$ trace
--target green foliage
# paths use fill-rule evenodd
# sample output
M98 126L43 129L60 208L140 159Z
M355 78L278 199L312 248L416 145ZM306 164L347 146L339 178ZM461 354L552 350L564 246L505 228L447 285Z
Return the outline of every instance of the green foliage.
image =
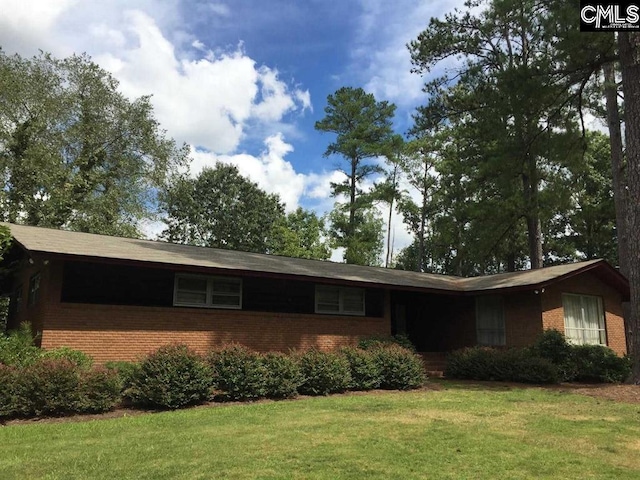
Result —
M132 387L134 379L136 378L140 369L140 363L136 362L118 361L110 361L105 364L105 368L112 370L116 373L121 387L121 391L126 394L127 390Z
M544 331L536 340L531 349L534 354L548 360L557 367L559 376L561 381L571 381L576 376L575 368L576 366L573 357L574 350L572 345L568 343L563 334L557 330L553 329L549 329Z
M33 344L35 339L33 335L30 323L24 321L17 330L11 331L6 335L0 334L0 364L22 366L28 365L36 361L41 356L41 350Z
M16 386L17 380L19 373L15 367L0 363L0 418L9 417L15 414L17 409Z
M350 390L371 390L379 387L382 381L382 367L375 352L359 348L350 347L341 349L340 352L345 356L349 363L350 367L351 379Z
M120 401L121 397L122 384L116 371L102 367L98 367L93 369L81 369L80 374L80 385L79 400L77 406L77 411L83 413L99 413L111 410Z
M297 210L286 215L283 219L280 224L275 227L270 253L289 257L325 260L329 259L330 255L330 250L328 242L324 238L326 233L323 219L318 218L316 214L298 207Z
M187 347L183 345L169 345L160 348L143 360L135 372L131 387L126 393L134 404L146 407L173 409L180 408L201 403L209 399L211 392L211 371L201 358Z
M216 396L224 400L254 400L266 396L266 383L269 376L268 370L259 354L240 345L231 345L223 349L212 352L208 355L207 360L213 372L215 386L217 391Z
M370 209L376 196L363 192L361 183L374 174L382 173L383 169L374 162L366 160L388 153L389 146L396 138L393 133L392 122L396 106L385 101L378 102L372 94L368 94L361 88L343 87L327 97L326 116L314 125L318 131L334 133L337 139L326 148L325 156L340 155L346 160L346 166L340 170L345 175L344 182L330 184L333 197L344 197L348 201L344 204L337 203L331 215L331 226L330 233L334 246L346 248L344 258L347 263L370 265L378 264L382 248L382 223Z
M383 249L383 221L374 209L367 207L360 208L354 213L353 227L350 226L349 219L348 205L337 203L329 215L330 225L329 231L333 247L345 249L343 256L345 262L351 264L374 266L380 265L380 259Z
M383 336L377 335L365 337L359 340L358 347L365 350L373 348L383 345L394 344L398 345L415 353L416 348L408 337L402 334L397 334L390 336Z
M346 391L352 382L349 362L345 356L335 352L325 352L312 349L296 355L298 360L303 378L303 381L298 391L302 394L311 395L325 395Z
M65 359L70 361L82 369L90 369L93 364L93 359L88 355L81 351L72 349L64 346L55 349L42 351L41 358L61 359Z
M101 368L96 369L82 368L72 361L64 358L41 358L27 366L19 367L0 366L0 416L21 416L25 417L66 415L77 413L101 413L111 410L120 401L120 384L115 372Z
M453 352L448 355L445 375L450 378L479 380L510 381L541 384L548 383L557 383L559 379L557 367L547 359L539 357L529 349L507 349L501 350L484 347L472 347Z
M628 379L631 374L631 361L629 357L619 357L610 349L604 346L598 345L577 345L573 347L572 357L575 367L575 381L597 382L608 383L616 383L623 382Z
M381 370L381 388L403 390L414 389L423 386L427 379L423 362L421 357L410 350L395 344L390 344L386 345L381 345L371 350L375 356Z
M270 253L276 228L284 221L284 209L278 196L264 192L258 186L241 175L235 166L219 163L213 168L206 168L195 178L185 176L179 179L166 191L161 200L162 206L167 215L164 220L167 226L163 233L163 237L173 242L203 246L261 253Z
M262 362L267 371L265 382L265 396L269 398L281 399L284 398L292 398L297 396L299 388L303 380L299 364L296 359L282 353L274 352L266 353L262 358Z
M64 227L72 230L138 237L138 221L154 214L156 192L167 184L177 167L184 164L188 147L177 148L173 140L167 139L154 118L149 96L130 101L118 91L118 82L85 55L57 59L45 53L29 59L17 55L9 56L0 50L0 167L2 182L0 190L0 218L5 221L53 227Z

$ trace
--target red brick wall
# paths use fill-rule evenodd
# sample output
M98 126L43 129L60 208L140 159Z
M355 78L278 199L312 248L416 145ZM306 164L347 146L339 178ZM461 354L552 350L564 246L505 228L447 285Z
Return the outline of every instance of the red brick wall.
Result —
M65 345L83 351L92 356L98 364L111 360L133 360L167 343L183 343L201 352L233 342L239 343L260 351L281 350L315 347L325 349L355 344L360 336L390 335L390 315L387 307L384 318L251 312L232 310L189 308L138 307L127 306L60 303L60 283L62 276L62 264L56 261L51 268L49 291L49 303L44 314L44 326L42 336L42 347L49 349Z
M570 278L546 288L542 294L543 318L543 329L556 329L564 333L564 311L562 305L562 293L569 293L599 296L603 299L603 305L605 312L605 324L608 346L620 355L624 355L626 351L626 345L620 293L602 282L594 275L587 272L579 276Z
M504 306L506 346L511 347L519 347L531 345L535 339L542 331L541 298L533 291L517 292L503 295Z

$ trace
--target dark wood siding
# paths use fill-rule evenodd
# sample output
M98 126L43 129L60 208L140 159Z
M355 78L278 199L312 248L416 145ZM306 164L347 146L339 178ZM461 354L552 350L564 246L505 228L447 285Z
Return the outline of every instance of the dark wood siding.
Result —
M61 302L115 305L166 306L173 306L174 279L176 272L170 270L81 262L64 262ZM252 277L242 277L242 310L258 312L272 312L313 314L315 310L315 283L284 279ZM367 289L365 293L365 303L366 315L372 317L384 317L384 291L379 289Z

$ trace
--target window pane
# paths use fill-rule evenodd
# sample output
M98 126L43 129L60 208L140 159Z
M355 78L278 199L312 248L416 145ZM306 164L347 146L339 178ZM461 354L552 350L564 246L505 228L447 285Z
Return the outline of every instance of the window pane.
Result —
M196 292L182 291L178 291L176 296L176 300L178 303L189 304L202 305L206 305L206 292Z
M218 293L232 293L239 294L240 290L240 282L232 280L228 280L214 279L213 282L213 292L217 294Z
M202 292L206 294L207 286L207 278L187 277L178 277L178 290L184 290Z
M340 309L340 288L332 287L316 286L316 309L320 312L339 313Z
M342 293L343 303L343 311L351 313L364 313L364 291L357 289L344 289Z
M213 295L212 300L212 306L232 306L236 307L240 306L240 299L239 295Z
M476 319L477 341L479 345L506 345L503 305L502 297L498 296L480 296L476 298Z
M606 344L606 337L602 301L600 297L584 295L564 294L563 297L564 321L565 325L565 336L571 343L578 344Z

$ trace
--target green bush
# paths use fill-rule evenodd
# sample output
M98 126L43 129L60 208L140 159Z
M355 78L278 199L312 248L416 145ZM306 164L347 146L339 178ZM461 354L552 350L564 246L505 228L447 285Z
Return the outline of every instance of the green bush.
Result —
M112 370L116 373L122 393L126 393L132 387L134 379L140 369L140 363L136 362L118 361L112 361L105 363L105 368Z
M266 381L268 372L259 354L239 345L231 345L223 349L211 352L207 358L208 363L213 371L214 385L217 391L216 397L225 400L252 400L263 398L266 394Z
M373 351L381 370L381 382L380 387L386 389L407 390L422 387L426 381L426 377L425 368L421 357L410 350L395 344L390 344L377 347Z
M113 409L120 400L121 396L121 383L116 371L102 367L98 367L93 369L86 369L81 371L80 378L80 393L77 408L77 412L88 413L102 413Z
M201 403L209 399L211 392L211 371L203 361L201 357L184 345L169 345L160 348L141 362L140 367L136 370L126 396L136 405L155 408L175 409Z
M79 369L74 363L66 359L46 359L41 359L30 365L22 368L19 372L15 390L17 404L15 410L17 414L24 416L54 416L78 412L78 403L81 397Z
M599 345L577 345L573 347L573 362L575 366L575 381L614 383L624 382L631 375L631 360L627 357L619 357L609 348Z
M536 340L531 349L535 355L548 360L557 367L560 381L571 381L575 376L575 365L573 359L573 346L568 343L564 335L560 331L553 329L543 331Z
M382 368L374 351L370 350L364 350L360 348L347 347L342 349L341 352L349 362L352 382L349 386L349 390L371 390L379 387L382 381Z
M83 369L90 369L93 364L93 359L88 355L81 351L72 349L68 347L64 346L55 349L42 351L41 356L42 358L61 359L66 359Z
M265 386L265 396L269 398L294 398L298 393L298 389L302 382L302 374L298 362L291 357L281 353L275 352L264 354L262 361L267 371Z
M539 357L534 349L494 349L486 347L470 347L453 352L448 355L445 371L445 375L450 378L479 380L510 381L541 384L546 383L557 383L559 379L558 369L552 362L545 358Z
M303 381L299 389L300 393L308 395L327 395L331 393L343 392L348 389L351 382L350 366L348 361L345 356L335 352L325 352L314 349L295 354L302 373Z
M2 364L0 364L0 418L5 417L10 417L16 414L17 403L16 398L16 383L19 373L17 372L15 367Z
M398 345L414 352L417 350L411 341L406 335L401 334L397 334L392 336L371 336L360 339L358 347L362 349L367 350L384 345L393 344Z
M33 363L41 356L41 350L34 345L35 339L32 333L31 325L27 322L23 322L17 330L10 331L5 335L0 333L0 364L20 366L25 366Z
M485 347L469 347L452 352L447 355L445 370L444 375L449 378L480 380L493 380L492 366L494 362L495 350Z

